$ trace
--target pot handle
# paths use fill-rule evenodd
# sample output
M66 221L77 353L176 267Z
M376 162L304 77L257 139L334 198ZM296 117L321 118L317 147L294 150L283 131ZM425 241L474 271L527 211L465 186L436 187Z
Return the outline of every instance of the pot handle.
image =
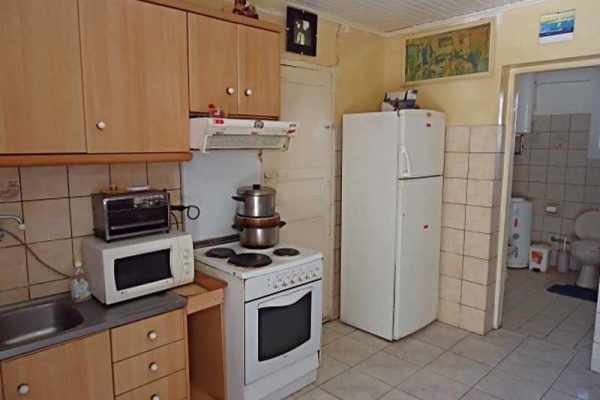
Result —
M232 196L232 199L239 202L245 202L245 198L240 196Z
M283 226L287 225L287 223L283 221L281 221L278 226L280 228L285 227Z
M240 232L242 232L244 228L240 226L234 224L233 226L232 224L232 228Z

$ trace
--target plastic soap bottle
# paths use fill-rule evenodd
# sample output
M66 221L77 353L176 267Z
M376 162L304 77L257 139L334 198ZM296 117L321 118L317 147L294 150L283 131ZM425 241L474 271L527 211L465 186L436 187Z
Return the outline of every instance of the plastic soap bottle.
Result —
M91 297L91 294L88 282L85 278L85 273L81 261L77 261L75 264L73 280L71 282L71 296L73 301L77 302L81 302L87 300Z

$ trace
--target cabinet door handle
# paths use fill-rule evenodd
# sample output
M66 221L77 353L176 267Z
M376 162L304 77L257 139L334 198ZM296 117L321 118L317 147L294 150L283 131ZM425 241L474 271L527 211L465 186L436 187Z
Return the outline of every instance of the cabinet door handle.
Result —
M235 89L233 87L229 87L226 89L226 93L230 96L235 94Z
M18 395L26 395L29 393L30 389L28 385L26 384L21 384L17 387L17 391Z
M153 394L150 398L150 400L160 400L160 396L157 394Z
M154 341L158 338L158 336L157 332L152 330L148 332L147 336L149 340Z
M151 372L155 372L158 371L159 367L157 363L153 362L149 364L149 369Z
M247 97L248 97L252 96L253 92L252 89L246 89L244 93Z
M107 124L103 121L99 121L96 123L96 127L100 130L104 130L106 128Z

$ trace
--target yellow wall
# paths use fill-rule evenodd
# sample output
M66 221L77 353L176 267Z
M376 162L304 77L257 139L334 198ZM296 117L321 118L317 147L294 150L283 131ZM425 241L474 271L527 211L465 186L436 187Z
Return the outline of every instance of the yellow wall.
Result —
M498 19L496 25L495 55L492 75L484 78L467 78L441 82L412 85L419 89L419 103L423 107L447 112L449 124L496 124L498 119L498 103L500 88L500 76L503 66L573 57L579 57L600 54L600 24L598 20L600 13L600 0L553 0L524 7L516 7L503 13ZM543 45L539 44L537 33L541 15L568 9L576 9L577 15L574 41ZM385 86L388 90L403 88L404 52L404 37L389 38L385 45Z

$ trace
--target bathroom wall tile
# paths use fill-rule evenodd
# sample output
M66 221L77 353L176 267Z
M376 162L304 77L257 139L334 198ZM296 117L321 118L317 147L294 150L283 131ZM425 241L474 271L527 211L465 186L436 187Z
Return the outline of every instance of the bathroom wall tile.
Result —
M461 278L463 274L463 256L459 254L450 253L442 251L440 259L440 273L446 276L456 278Z
M147 167L145 163L138 163L136 164L114 164L110 166L110 181L111 185L116 185L123 189L136 186L148 186Z
M546 178L547 183L565 183L566 171L567 170L563 167L548 167L547 170L547 180Z
M21 203L0 203L0 214L17 216L22 218L22 208ZM18 225L15 221L11 220L0 220L0 228L8 231L14 234L22 240L25 240L24 232L19 229ZM0 248L14 246L20 243L11 237L12 236L7 235L0 241Z
M547 202L546 200L542 199L529 199L532 203L533 208L533 212L535 216L541 216L545 215L545 209Z
M514 155L513 162L514 165L528 165L530 162L530 153L531 152L526 149L520 154L518 154Z
M490 259L493 254L492 247L496 247L496 243L492 244L492 240L491 235L482 233L472 232L466 231L464 239L464 253L466 256L470 256L482 259Z
M470 147L470 153L495 153L502 152L502 128L496 125L492 125L488 126L475 126L471 128Z
M531 149L548 149L550 145L550 132L544 132L542 133L533 133L526 136L527 143L527 147Z
M0 168L0 203L8 202L12 202L21 200L20 178L19 174L19 170L16 168Z
M31 299L48 296L61 293L68 292L69 290L70 281L71 280L67 279L57 281L45 283L37 285L30 286L30 295Z
M590 138L589 131L583 131L581 132L571 132L569 138L569 149L587 150L589 143Z
M467 204L477 206L486 206L491 207L494 203L495 186L495 182L491 180L472 180L468 180L467 193Z
M513 181L512 192L513 196L518 196L527 197L528 195L529 182L523 182Z
M466 200L467 188L467 180L463 179L445 178L443 188L443 201L453 203L465 204Z
M491 318L490 313L477 309L463 305L461 305L460 314L460 328L482 335L484 335L491 330Z
M32 250L45 262L62 273L72 276L73 270L73 256L71 239L53 241L34 244L31 245ZM27 255L27 260L29 275L29 284L36 284L63 279L64 277L49 269L43 265L29 252Z
M465 256L463 262L463 280L484 285L488 285L496 281L496 269L497 259L487 260L480 259L468 256Z
M573 219L562 219L561 222L561 229L560 231L561 235L566 235L570 236L575 234L575 230L574 226L575 224L575 220Z
M465 229L469 231L485 233L492 233L492 213L493 209L488 207L467 206L466 211L466 222Z
M442 226L447 227L459 229L464 229L465 225L465 205L449 203L443 203L442 210Z
M93 234L93 222L92 203L90 197L70 198L71 224L72 234L74 237L90 235Z
M532 182L546 182L547 176L547 171L546 167L542 166L530 166L529 169L529 181Z
M440 299L438 309L438 319L439 321L453 326L458 327L460 323L460 304L446 300Z
M445 177L454 178L466 178L467 176L469 166L468 161L468 153L445 153L444 175Z
M530 182L529 185L529 189L528 194L531 198L540 199L544 199L546 196L546 184L544 183Z
M29 291L27 287L21 288L4 291L0 291L0 306L2 306L14 303L25 301L29 299Z
M23 202L23 211L25 222L27 227L26 236L28 243L68 238L71 236L69 203L68 199L58 199L54 200L46 200Z
M463 252L465 232L461 230L454 229L448 228L442 228L441 237L441 250L452 253L457 254L462 254Z
M586 185L595 186L600 186L600 168L587 168L586 177Z
M97 193L109 187L110 182L109 165L82 165L80 166L69 166L68 169L69 187L71 196L88 196L93 193Z
M461 294L461 281L462 280L445 276L440 276L440 298L453 302L459 303Z
M17 246L8 248L0 249L0 291L8 290L26 286L27 284L26 253L25 246Z
M446 135L445 152L468 152L469 148L470 128L466 126L448 126L446 131Z
M565 185L564 199L565 201L576 202L582 202L584 197L584 192L585 186L577 185Z
M550 148L555 149L563 149L568 147L569 141L569 132L552 132L550 136Z
M567 202L563 204L562 212L562 216L565 218L571 219L575 219L581 211L582 211L591 207L590 206L586 204L582 203L571 202Z
M552 166L563 167L567 165L567 150L563 149L551 149L548 153L548 161L547 165ZM570 165L573 166L579 166L577 165Z
M180 168L179 163L173 162L169 163L148 163L148 182L151 187L158 189L178 189L181 187Z
M591 114L572 114L570 120L570 128L571 132L589 132L591 128Z
M544 219L544 231L547 232L560 233L561 229L561 217L545 216Z
M588 203L595 204L600 203L600 187L598 186L586 186L584 190L584 203Z
M533 121L533 131L536 132L548 132L550 131L551 123L551 119L549 115L535 115Z
M530 160L529 164L532 165L547 165L548 163L549 155L549 151L545 149L532 149L530 153Z
M545 199L553 201L558 202L562 201L564 196L564 185L560 184L547 184L546 186L546 190Z
M513 169L513 181L529 181L529 171L531 167L528 165L515 165Z
M21 179L21 190L23 200L31 200L66 197L68 196L67 174L65 166L57 166L55 167L24 167L20 169Z
M491 153L469 153L469 179L499 179L501 174L501 157L499 154Z
M585 150L570 150L568 151L567 160L568 158L567 165L570 167L585 167L587 164L587 151Z
M544 216L543 214L541 215L535 215L533 216L532 225L532 230L541 231L543 230L543 226Z
M552 132L560 132L569 131L570 129L570 114L561 114L559 115L551 115L551 124L550 128Z
M567 168L566 176L565 181L570 184L575 185L584 185L586 180L586 169L584 168Z

